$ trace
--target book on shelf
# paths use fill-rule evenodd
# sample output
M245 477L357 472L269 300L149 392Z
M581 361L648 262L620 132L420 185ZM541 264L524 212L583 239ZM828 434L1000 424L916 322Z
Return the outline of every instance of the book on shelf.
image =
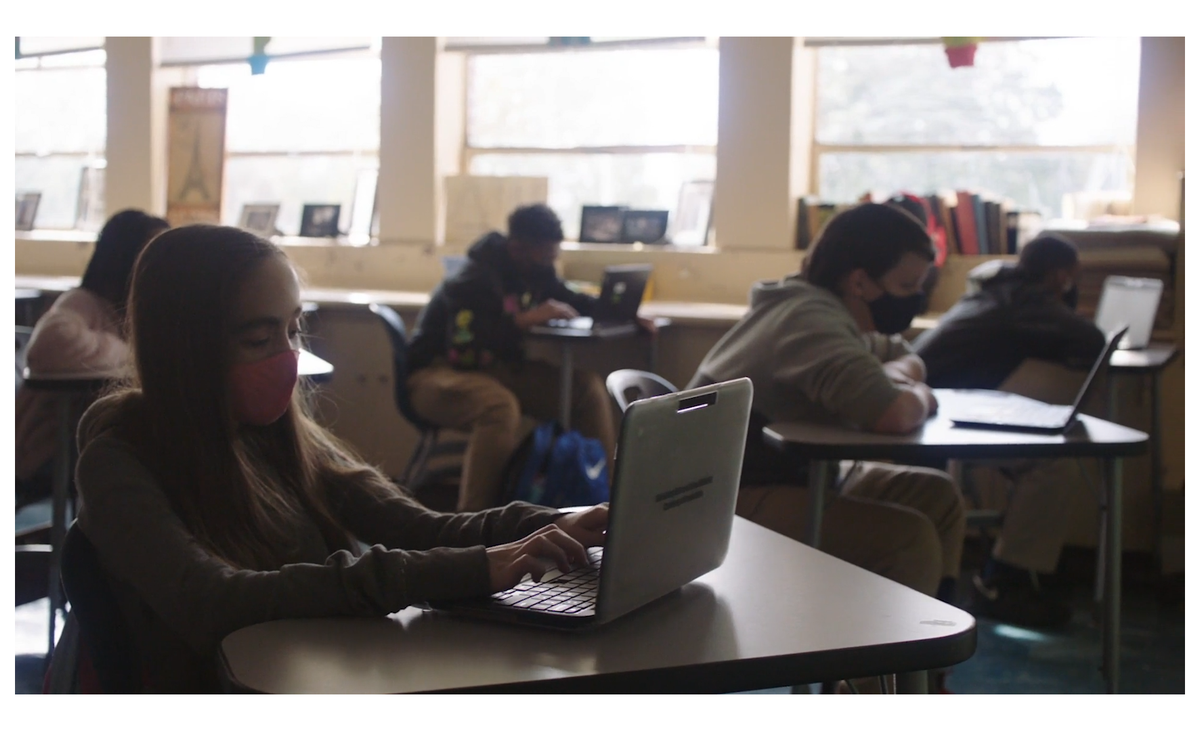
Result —
M817 238L824 226L835 214L852 207L854 203L839 203L823 202L813 196L805 196L798 201L795 240L796 249L805 249Z
M970 193L959 189L956 193L956 204L954 208L954 215L960 236L959 241L961 254L968 255L977 255L981 253L976 227L974 203Z

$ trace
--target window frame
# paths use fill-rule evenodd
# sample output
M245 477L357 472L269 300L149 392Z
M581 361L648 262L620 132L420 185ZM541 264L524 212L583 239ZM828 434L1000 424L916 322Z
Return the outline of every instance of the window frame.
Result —
M964 152L1006 154L1048 154L1067 153L1127 155L1131 160L1136 158L1136 142L1129 144L1042 145L976 144L951 144L943 145L921 144L870 144L822 143L818 140L816 123L820 108L819 59L815 57L821 48L908 45L942 45L942 38L809 38L803 44L815 55L811 67L812 78L811 135L807 189L820 196L820 173L822 156L828 154L858 153L883 155L909 153L950 154ZM1037 40L1055 40L1073 37L1061 36L982 38L979 43L998 43ZM1128 190L1132 193L1133 181L1131 177Z
M474 157L482 155L599 155L704 154L716 156L717 145L680 144L676 145L640 145L541 147L513 146L483 147L470 145L469 118L470 63L463 63L462 78L462 115L460 157L462 174L469 175ZM533 53L590 52L645 49L720 49L717 37L690 37L668 37L595 42L578 45L482 44L445 45L442 52L463 54L466 61L474 55L527 55ZM688 250L712 248L710 243L682 247Z

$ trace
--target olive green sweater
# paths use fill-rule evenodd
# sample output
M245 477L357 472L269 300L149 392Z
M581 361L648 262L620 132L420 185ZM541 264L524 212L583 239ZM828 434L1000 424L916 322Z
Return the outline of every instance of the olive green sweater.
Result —
M78 524L94 545L109 577L136 645L148 687L160 692L201 692L218 690L215 653L222 638L240 628L276 619L345 616L386 616L417 602L471 597L489 593L490 579L485 547L518 539L560 517L560 512L520 502L477 513L447 514L432 512L399 492L381 501L366 490L347 490L333 509L338 520L369 548L362 551L330 550L314 522L299 526L289 561L274 571L237 570L202 547L175 514L157 480L128 443L106 431L90 438L85 414L76 480L82 502Z

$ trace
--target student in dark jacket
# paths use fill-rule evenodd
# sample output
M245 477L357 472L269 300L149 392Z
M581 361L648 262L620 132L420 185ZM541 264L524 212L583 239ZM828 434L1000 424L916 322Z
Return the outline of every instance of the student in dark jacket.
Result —
M525 358L524 335L530 328L555 319L592 315L596 298L570 290L553 270L563 236L560 220L550 208L540 204L518 208L509 216L507 236L494 231L473 244L463 270L439 284L420 319L410 347L409 389L414 410L429 422L470 433L458 502L458 510L480 510L498 504L502 473L515 448L518 425L523 412L541 420L553 419L559 414L558 394L559 370L549 363ZM572 387L571 424L586 437L598 439L605 447L611 471L616 437L606 388L598 374L575 368Z
M1090 321L1075 312L1079 263L1076 247L1064 238L1048 234L1035 238L1023 247L1017 263L1003 266L982 284L980 291L967 295L942 317L937 327L916 339L915 348L925 362L930 386L950 388L1017 388L1006 382L1027 358L1081 371L1090 368L1105 346L1105 335ZM971 607L974 614L1024 626L1053 627L1068 623L1071 608L1038 590L1036 573L1054 573L1066 538L1072 484L1082 484L1078 464L1072 460L1021 460L975 470L976 479L984 480L988 474L1011 488L1003 525L991 557L972 586ZM1068 402L1074 395L1064 391L1056 401Z
M965 296L939 320L938 326L922 335L913 343L928 368L928 383L934 388L998 388L1025 359L1033 358L1057 363L1072 368L1088 368L1105 346L1105 337L1093 322L1075 312L1079 263L1076 247L1064 238L1046 233L1023 246L1017 264L1004 266L983 283L981 290Z

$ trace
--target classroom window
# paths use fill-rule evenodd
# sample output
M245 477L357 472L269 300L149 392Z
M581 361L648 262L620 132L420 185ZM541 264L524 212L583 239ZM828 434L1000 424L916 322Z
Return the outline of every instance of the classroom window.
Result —
M199 66L194 73L198 86L229 89L226 129L226 156L222 221L237 225L243 204L280 203L276 227L285 234L298 235L303 204L341 204L340 230L348 229L359 171L378 168L380 101L380 61L374 52L335 58L278 59L269 62L263 75L252 75L246 62Z
M103 167L106 144L106 89L105 52L101 49L70 53L54 50L52 55L24 57L16 60L14 88L15 164L15 189L17 193L36 192L41 194L34 225L40 229L76 229L81 182L88 168ZM23 39L23 53L33 53L35 39Z
M472 55L468 62L465 168L472 175L535 175L549 178L549 203L561 217L568 239L577 238L582 205L625 205L637 208L676 209L683 182L714 179L717 123L718 51L700 41L688 47L579 50L533 53L493 53Z
M1065 38L981 42L972 67L951 69L940 43L923 43L869 46L834 45L817 48L817 108L814 147L814 182L821 198L835 202L852 201L867 191L928 193L941 189L975 189L1010 199L1017 205L1050 216L1061 216L1064 195L1086 191L1129 192L1132 187L1140 49L1139 38Z

